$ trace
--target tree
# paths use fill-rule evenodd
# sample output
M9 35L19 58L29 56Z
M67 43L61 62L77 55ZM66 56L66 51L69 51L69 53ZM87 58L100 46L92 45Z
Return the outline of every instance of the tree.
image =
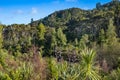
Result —
M111 18L109 21L107 32L106 34L107 42L108 45L113 45L116 41L117 43L117 37L116 39L117 35L115 31L115 26L113 24L113 20Z
M101 3L99 1L96 5L96 8L99 9L101 8Z
M34 44L37 44L41 49L44 48L45 39L45 35L46 29L45 27L41 22L37 28L37 39L35 37L35 42L38 42ZM34 38L36 35L36 34L34 34Z
M58 38L57 42L59 46L66 45L67 40L66 37L66 36L63 32L61 28L58 28L57 33L57 40Z
M101 29L99 33L99 37L98 42L102 47L102 44L106 42L105 34L104 29Z
M59 71L57 63L51 56L50 59L48 61L48 68L49 76L49 80L58 80L59 76Z
M52 32L51 39L51 48L54 48L57 44L56 36L56 32L55 28L52 28Z
M50 51L55 52L55 51L57 44L57 39L56 32L55 28L52 28L51 39L50 48L52 49ZM50 52L50 53L51 53L52 52Z
M46 31L45 27L41 22L38 27L38 34L39 40L44 40L44 36Z
M80 76L81 80L100 80L100 76L99 76L97 67L95 67L95 62L94 61L96 54L97 53L93 50L87 49L87 48L81 51L81 71Z
M32 19L34 18L31 18L31 22L32 24L34 20Z

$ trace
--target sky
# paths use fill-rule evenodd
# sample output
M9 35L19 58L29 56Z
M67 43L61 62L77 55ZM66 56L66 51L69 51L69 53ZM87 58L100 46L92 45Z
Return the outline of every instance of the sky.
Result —
M35 21L36 20L43 18L56 11L57 11L69 8L75 7L83 9L91 9L95 8L96 4L96 3L100 2L102 4L112 1L110 0L0 0L0 23L8 25L11 24L21 24L25 23L23 24L28 24L31 20L32 17Z

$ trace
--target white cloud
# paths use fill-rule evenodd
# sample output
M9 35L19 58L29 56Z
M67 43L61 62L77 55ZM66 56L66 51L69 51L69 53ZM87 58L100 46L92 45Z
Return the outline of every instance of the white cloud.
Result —
M32 8L32 12L30 13L34 14L37 14L38 12L37 8Z
M77 0L65 0L68 2L77 2Z

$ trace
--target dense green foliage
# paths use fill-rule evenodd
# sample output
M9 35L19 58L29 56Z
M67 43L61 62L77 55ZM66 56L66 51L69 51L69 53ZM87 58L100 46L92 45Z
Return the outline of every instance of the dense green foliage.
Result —
M97 3L95 9L91 10L84 10L77 8L72 8L64 10L58 11L42 19L37 21L33 21L33 18L31 22L31 23L26 25L24 24L14 24L6 26L7 25L0 25L0 80L120 80L120 3L118 0L114 0L106 4L102 5L100 4L102 3Z

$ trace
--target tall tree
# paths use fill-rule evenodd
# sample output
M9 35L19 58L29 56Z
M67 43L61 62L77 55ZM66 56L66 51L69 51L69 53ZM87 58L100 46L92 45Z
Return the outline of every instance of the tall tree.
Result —
M56 36L56 32L55 28L52 28L52 32L51 39L51 48L54 48L57 44Z
M96 8L99 9L101 8L101 3L99 1L96 5Z
M66 45L67 40L66 37L66 36L63 32L61 28L58 28L57 33L57 37L58 41L57 41L59 46Z
M46 31L45 27L41 22L38 27L38 34L39 40L44 40L45 33Z
M102 44L106 42L104 29L101 29L99 33L99 37L98 42L102 47Z
M45 36L46 28L45 27L41 22L37 28L37 39L35 39L36 44L35 42L35 44L40 47L43 48L44 46L45 40Z
M107 40L107 44L110 45L115 44L113 43L117 42L117 37L116 39L117 35L115 30L115 26L113 24L113 20L111 19L109 20L108 29L106 35Z
M55 28L52 28L51 38L51 42L50 47L52 52L55 52L56 51L57 41L56 31Z

